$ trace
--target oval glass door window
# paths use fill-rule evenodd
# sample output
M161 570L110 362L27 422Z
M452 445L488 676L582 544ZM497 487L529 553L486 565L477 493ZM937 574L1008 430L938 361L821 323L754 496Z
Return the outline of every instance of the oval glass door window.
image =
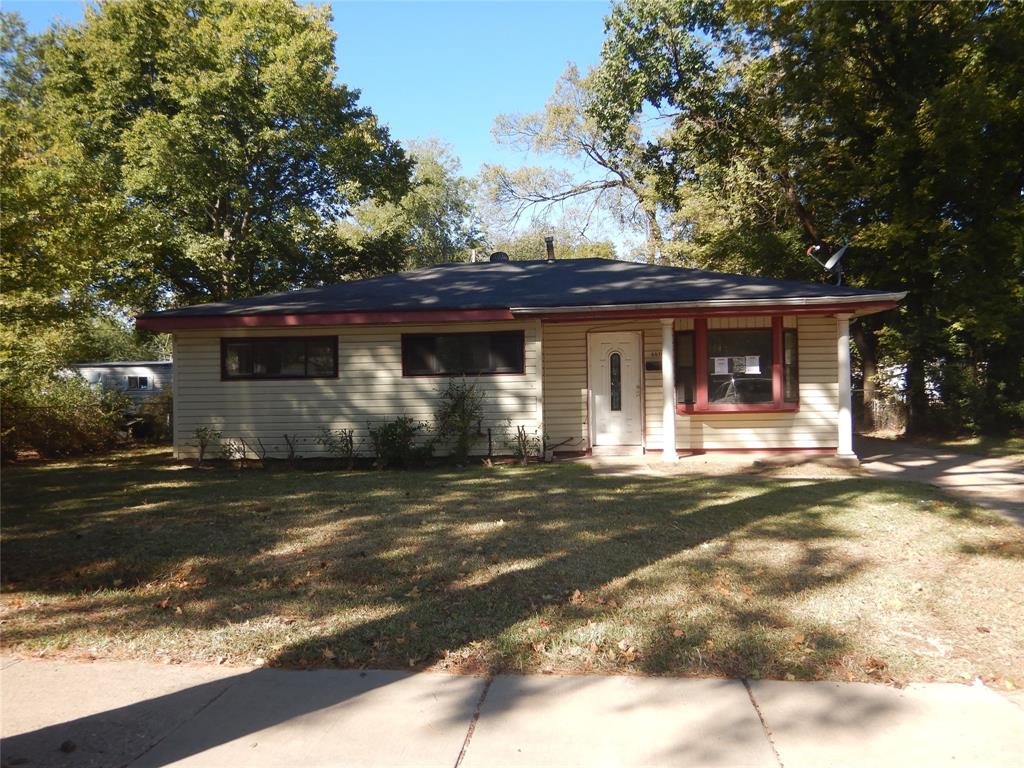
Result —
M610 357L610 411L621 411L622 407L621 358L620 353L613 353Z

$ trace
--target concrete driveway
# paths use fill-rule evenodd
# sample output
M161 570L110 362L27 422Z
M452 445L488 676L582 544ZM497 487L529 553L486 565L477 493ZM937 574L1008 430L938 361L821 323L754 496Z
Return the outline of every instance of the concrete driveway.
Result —
M1024 710L983 687L946 684L912 685L900 690L882 685L629 677L498 676L492 679L384 671L297 671L154 665L109 661L84 663L5 658L0 676L2 711L0 752L4 768L51 766L65 768L189 766L308 766L443 766L447 768L522 766L748 766L755 768L846 766L1018 766L1024 750Z
M856 437L855 448L863 469L874 475L906 480L929 483L978 505L989 508L1024 526L1024 462L1008 458L987 458L949 451L909 445L900 441Z

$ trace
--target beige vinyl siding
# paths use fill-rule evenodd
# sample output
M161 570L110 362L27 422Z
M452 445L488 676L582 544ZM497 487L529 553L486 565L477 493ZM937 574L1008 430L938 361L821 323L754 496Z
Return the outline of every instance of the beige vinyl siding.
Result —
M296 437L301 455L320 455L324 449L314 441L321 428L354 428L363 455L371 452L367 438L368 425L404 416L427 422L432 421L441 390L450 378L437 376L403 378L401 367L401 337L403 333L462 332L493 330L525 330L525 373L474 377L485 394L482 432L491 427L496 454L504 452L504 431L509 420L539 434L541 414L540 321L525 322L399 326L320 327L316 328L178 332L174 339L175 377L175 450L177 456L195 456L194 430L205 425L222 432L222 440L243 440L253 445L260 439L274 457L286 456L285 434ZM337 335L339 339L339 375L337 379L249 380L220 381L220 338L290 336ZM486 437L475 446L475 452L486 453Z
M677 449L835 448L837 444L838 368L836 353L836 319L831 317L785 316L784 327L797 327L800 383L800 408L798 412L775 413L736 413L676 415ZM661 324L657 319L618 323L546 323L543 329L544 426L553 444L572 440L558 450L583 450L588 449L587 332L634 330L643 331L644 360L657 362L660 370L644 371L645 448L660 451L662 444ZM729 318L709 318L708 328L746 328L771 327L770 317ZM675 321L675 330L688 330L694 327L691 319Z

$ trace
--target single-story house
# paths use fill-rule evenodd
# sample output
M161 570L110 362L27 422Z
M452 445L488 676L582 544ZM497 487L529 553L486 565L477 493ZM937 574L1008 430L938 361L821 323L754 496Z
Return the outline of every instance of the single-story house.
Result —
M777 280L604 259L511 261L497 253L489 262L448 264L345 283L142 314L137 327L174 334L174 449L178 457L195 456L194 431L205 426L221 431L223 440L241 438L284 453L286 433L307 456L324 450L314 439L321 428L351 428L364 440L369 425L404 416L430 421L442 387L450 377L470 377L486 394L483 430L522 426L564 453L657 453L674 460L678 453L713 451L800 451L852 457L849 322L856 317L893 308L906 293Z
M113 362L90 362L74 364L71 367L77 374L93 385L121 391L128 395L136 406L172 388L173 376L173 361L115 361Z

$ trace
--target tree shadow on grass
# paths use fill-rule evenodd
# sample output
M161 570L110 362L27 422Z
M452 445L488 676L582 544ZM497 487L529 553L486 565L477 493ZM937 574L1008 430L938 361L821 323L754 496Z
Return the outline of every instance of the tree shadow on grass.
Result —
M300 484L291 478L219 472L197 473L188 486L148 487L142 494L164 505L135 511L140 492L120 488L126 477L115 473L110 487L91 488L92 500L37 521L24 492L9 530L8 564L26 575L25 584L79 600L41 608L38 625L17 624L6 631L6 643L45 638L59 615L62 632L132 633L169 624L188 633L222 627L226 617L255 622L293 611L318 620L297 638L283 626L268 662L282 666L440 667L491 674L567 664L575 670L813 678L827 675L849 644L835 628L806 622L779 599L842 583L861 571L865 562L833 552L832 542L855 535L832 521L827 511L849 503L864 487L857 479L808 484L743 479L665 478L629 482L592 476L584 469L538 467L524 470L390 474L302 474ZM172 755L177 759L347 700L337 688L212 731ZM187 590L204 608L175 618L156 606L144 583L189 566L201 558ZM84 596L87 580L63 581L58 575L125 559L125 546L139 562L105 569L100 581L131 572L141 587ZM785 546L788 558L758 564L749 557L753 546ZM144 465L130 473L137 486L156 485L163 469ZM280 552L307 527L321 532L295 552ZM69 522L99 543L84 549L61 524ZM676 588L681 589L685 612L670 604ZM94 726L105 713L79 722L82 727ZM185 698L171 698L165 705L180 709ZM905 492L895 485L885 492L901 499ZM373 608L362 615L353 609L361 603ZM66 490L50 497L65 504ZM344 623L327 621L345 611ZM128 719L143 710L121 712Z
M547 514L507 523L476 546L500 559L525 560L530 563L483 579L446 581L451 575L443 565L418 572L407 593L394 595L394 609L385 617L289 645L274 655L275 664L302 666L321 657L325 649L343 662L393 666L446 664L455 649L489 646L481 652L464 654L465 663L451 666L472 671L495 672L522 671L522 651L516 651L514 625L537 618L536 633L522 641L547 651L547 643L576 632L584 639L577 644L598 657L613 655L616 665L635 668L632 662L641 658L640 669L670 674L680 668L668 662L710 640L713 628L719 646L703 657L702 671L728 675L792 673L804 677L816 677L846 648L846 639L823 626L804 627L793 615L765 605L772 598L838 583L860 571L864 562L837 557L822 542L840 533L811 515L797 515L787 526L775 519L772 536L787 539L800 551L794 560L770 569L756 568L723 550L707 565L709 577L680 577L691 594L688 602L703 608L679 637L650 632L641 647L621 647L614 637L603 637L597 649L585 644L586 626L607 621L621 630L622 617L615 615L634 592L640 596L663 589L656 576L639 575L632 584L617 582L716 540L744 536L743 530L779 515L779 504L789 509L836 503L857 490L857 480L808 486L769 488L734 501L684 511L666 499L680 492L679 481L652 481L628 486L628 494L612 480L600 480L594 498L606 514L590 518L592 529L581 518L565 519L546 544L538 546L533 530L551 520ZM790 664L778 662L790 656L787 644L800 633L816 652Z
M101 483L85 469L61 469L45 481L49 491L14 497L5 532L5 584L72 598L37 607L34 622L13 622L5 634L7 644L45 640L51 633L203 631L246 622L262 622L262 644L276 646L269 660L282 666L371 665L386 667L433 666L468 671L517 671L555 666L655 672L816 676L842 652L845 640L821 627L805 627L784 606L786 595L839 583L864 565L839 556L826 543L850 535L823 514L859 492L859 480L809 484L743 479L667 478L627 482L591 475L584 467L464 472L271 475L227 472L171 473L158 460L146 459L123 468L104 469ZM793 550L788 561L762 567L751 565L736 545L745 540L783 542ZM674 581L686 588L691 616L642 600L672 588ZM67 472L91 492L90 501L68 503ZM621 580L679 556L684 575L665 565L628 586ZM796 657L789 646L796 635L815 639L814 652ZM320 533L297 549L289 544L307 528ZM584 651L560 659L553 649L576 645ZM701 547L716 544L715 558L701 562ZM645 633L626 630L632 620L650 626ZM288 627L296 618L306 623L298 637ZM642 605L619 610L636 594ZM163 481L167 474L187 475L174 483ZM533 636L523 622L538 620Z

